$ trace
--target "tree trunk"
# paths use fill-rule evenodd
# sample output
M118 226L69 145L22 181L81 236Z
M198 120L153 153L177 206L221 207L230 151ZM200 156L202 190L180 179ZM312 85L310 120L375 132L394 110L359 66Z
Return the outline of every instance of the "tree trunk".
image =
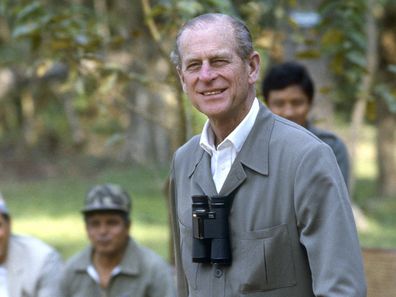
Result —
M349 184L350 191L353 195L356 179L355 172L356 164L357 146L360 136L361 130L365 115L368 101L371 93L374 78L377 72L378 64L378 30L376 21L373 15L373 9L375 4L375 0L368 0L368 6L366 27L367 41L367 50L366 54L367 64L367 71L362 80L358 96L358 99L355 104L353 109L351 122L349 144L351 156L350 162L351 166L350 186Z
M129 122L126 134L126 141L122 155L128 159L145 164L168 164L174 149L181 143L177 132L181 124L176 110L180 106L176 95L167 85L167 80L171 71L168 61L169 55L164 58L160 47L152 37L146 21L141 1L121 1L113 5L114 12L126 19L126 30L131 36L130 48L128 54L131 58L127 66L128 70L142 77L147 77L156 79L154 83L147 84L143 81L134 80L130 83L126 93L129 109Z
M80 121L74 106L73 103L73 99L70 95L66 94L63 97L63 103L64 111L66 116L70 131L72 139L73 147L78 150L80 150L85 142L86 140L85 134L81 126Z
M376 102L377 112L377 133L378 173L378 188L380 196L396 197L396 134L395 130L396 124L396 114L390 110L389 103L385 102L382 98L377 98ZM385 8L385 13L381 23L382 25L380 49L381 66L380 69L381 80L388 82L389 86L395 90L396 86L394 79L394 74L390 74L387 70L388 65L396 64L395 49L396 51L396 33L394 29L396 25L396 4L388 4Z
M378 179L378 186L380 196L392 197L396 197L396 134L395 130L396 124L396 114L391 113L387 105L383 100L379 99L377 102L377 145L378 167L379 176Z

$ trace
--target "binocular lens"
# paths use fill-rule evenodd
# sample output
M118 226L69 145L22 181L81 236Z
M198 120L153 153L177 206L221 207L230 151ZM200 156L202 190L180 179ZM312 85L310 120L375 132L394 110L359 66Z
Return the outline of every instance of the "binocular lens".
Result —
M198 263L208 263L231 264L231 255L228 220L228 213L229 209L228 205L229 199L226 197L216 197L210 198L206 196L192 196L192 214L193 236L192 261Z

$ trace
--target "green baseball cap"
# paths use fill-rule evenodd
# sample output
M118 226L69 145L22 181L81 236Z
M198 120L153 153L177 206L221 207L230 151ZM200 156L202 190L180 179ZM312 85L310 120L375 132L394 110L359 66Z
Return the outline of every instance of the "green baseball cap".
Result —
M97 185L93 186L88 192L85 199L85 205L81 211L84 213L99 211L114 210L121 211L129 214L131 209L131 199L127 192L122 188L119 185L107 183L108 184Z

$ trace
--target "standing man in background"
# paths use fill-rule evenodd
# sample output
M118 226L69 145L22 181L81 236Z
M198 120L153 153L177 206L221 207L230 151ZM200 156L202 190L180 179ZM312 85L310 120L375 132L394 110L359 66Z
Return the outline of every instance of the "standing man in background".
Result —
M208 118L201 135L196 136L176 151L172 164L170 184L171 208L179 297L366 297L366 289L362 259L357 233L346 187L332 150L316 137L300 126L274 114L256 99L255 86L259 76L260 56L253 48L250 32L244 23L237 19L223 14L205 14L188 21L180 30L177 36L175 50L172 54L183 88L193 106Z
M287 62L276 65L269 69L262 83L262 92L267 106L272 112L296 123L306 128L331 147L336 157L339 166L344 178L346 185L349 186L349 158L347 148L343 141L333 133L316 128L309 122L308 117L310 111L313 105L314 95L315 90L313 82L307 70L303 65L296 62Z
M62 260L58 252L48 245L38 239L31 237L12 234L11 223L11 217L4 200L0 193L0 297L59 297L58 293L59 279L62 267Z

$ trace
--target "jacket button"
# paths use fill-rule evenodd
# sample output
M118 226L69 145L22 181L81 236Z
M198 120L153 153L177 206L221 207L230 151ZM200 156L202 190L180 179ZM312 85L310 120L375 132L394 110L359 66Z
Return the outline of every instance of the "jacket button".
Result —
M216 278L220 278L223 274L223 273L222 269L218 268L216 268L215 271L215 276Z

